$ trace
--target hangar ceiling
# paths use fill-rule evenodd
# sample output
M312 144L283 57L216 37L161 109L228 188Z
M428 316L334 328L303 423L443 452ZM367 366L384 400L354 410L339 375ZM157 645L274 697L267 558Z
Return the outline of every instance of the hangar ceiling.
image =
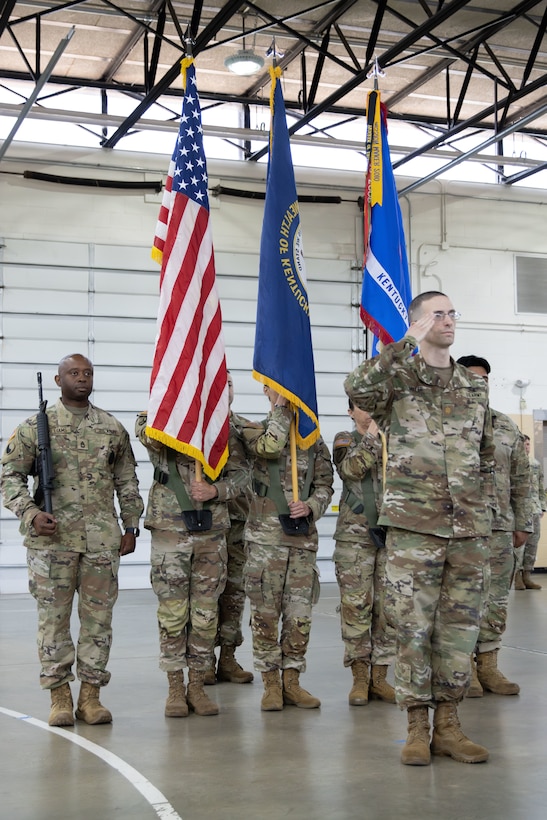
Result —
M55 100L79 89L94 89L97 94L97 143L107 148L123 147L124 137L144 126L159 104L171 125L178 115L175 97L180 96L180 61L190 41L196 61L202 107L233 103L241 107L242 157L255 161L266 149L251 150L248 107L268 104L270 58L265 55L273 49L284 72L285 107L296 119L290 130L292 135L318 136L336 145L335 124L363 118L367 91L372 89L375 64L382 76L377 80L391 118L410 124L418 136L411 146L400 150L394 166L404 172L404 165L419 155L442 157L444 165L490 149L498 180L509 185L547 168L544 158L547 145L547 0L333 0L329 2L269 0L184 3L176 0L0 0L0 85L6 89L12 81L25 81L29 97L51 62L53 71L32 105L27 105L29 117L55 108ZM242 48L253 50L264 59L264 67L252 76L238 76L225 67L225 60ZM538 157L512 157L510 173L505 166L504 139L515 132L529 135L538 147ZM109 120L109 97L121 93L131 101L130 114ZM0 106L0 114L17 115L24 107L24 99L18 104ZM65 111L66 120L88 122L89 112ZM463 138L479 134L475 149L461 148ZM331 125L326 127L320 116L329 113Z

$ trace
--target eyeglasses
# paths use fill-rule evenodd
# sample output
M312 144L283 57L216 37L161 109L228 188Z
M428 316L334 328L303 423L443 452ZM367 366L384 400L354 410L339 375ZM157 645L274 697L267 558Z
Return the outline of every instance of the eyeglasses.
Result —
M447 317L455 322L461 318L461 312L454 310L447 311L433 311L432 315L433 315L435 321L438 322L443 321L445 317Z

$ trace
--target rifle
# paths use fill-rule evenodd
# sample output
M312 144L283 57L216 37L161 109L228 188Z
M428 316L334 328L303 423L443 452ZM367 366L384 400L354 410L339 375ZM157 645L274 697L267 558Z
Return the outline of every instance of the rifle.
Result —
M49 432L48 419L46 412L47 400L43 400L42 379L42 372L37 372L39 403L39 409L37 416L38 455L35 464L35 473L38 477L38 487L35 494L34 499L39 506L44 505L44 512L53 513L52 504L52 495L54 475Z

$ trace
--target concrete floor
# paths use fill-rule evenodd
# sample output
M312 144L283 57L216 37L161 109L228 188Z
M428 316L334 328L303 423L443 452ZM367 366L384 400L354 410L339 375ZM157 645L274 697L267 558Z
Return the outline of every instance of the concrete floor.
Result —
M114 642L110 665L113 679L101 698L114 714L114 725L92 727L78 722L74 728L51 730L47 725L50 697L39 689L35 637L36 613L33 599L27 595L7 595L0 598L0 814L1 820L149 820L155 817L188 820L281 820L328 820L457 819L543 820L547 810L547 644L547 576L538 576L546 582L543 591L511 592L509 622L500 659L503 671L522 686L520 697L489 696L464 702L459 712L468 735L490 748L490 762L479 765L467 765L436 757L430 767L404 767L398 760L406 734L406 716L394 706L374 701L365 707L348 707L347 698L352 674L341 666L343 652L336 609L338 597L336 584L323 584L321 599L315 611L304 686L322 699L322 709L307 711L289 707L279 713L260 712L261 685L258 679L251 685L220 684L207 690L222 707L219 717L164 718L166 679L157 667L155 598L150 590L122 591L115 611ZM248 669L252 663L249 628L237 656Z

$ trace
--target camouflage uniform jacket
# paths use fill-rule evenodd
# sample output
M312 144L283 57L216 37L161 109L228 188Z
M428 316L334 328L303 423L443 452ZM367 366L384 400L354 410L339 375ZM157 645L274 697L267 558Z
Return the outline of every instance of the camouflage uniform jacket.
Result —
M334 536L335 541L355 542L363 543L363 532L369 527L365 512L355 512L347 501L346 496L349 491L362 502L362 482L367 473L371 472L373 489L377 512L380 512L382 493L381 458L381 439L367 432L357 442L355 433L341 432L335 436L333 447L333 460L337 471L343 482L343 489L340 501L338 518Z
M3 468L2 477L4 503L21 521L20 531L24 536L24 546L39 549L82 552L90 552L119 549L121 534L117 513L114 506L114 492L117 496L124 527L137 527L143 510L143 501L139 494L135 460L127 431L111 414L90 404L77 429L73 428L74 416L59 399L56 404L47 409L53 465L55 475L52 496L53 514L58 521L55 536L36 536L31 522L40 509L29 492L27 477L33 473L34 461L38 453L36 415L30 418L18 426L8 443L2 459Z
M492 523L492 530L497 531L532 531L532 515L530 499L530 473L529 460L525 449L523 437L514 421L504 414L492 409L492 415L496 464L495 481L497 500L497 510Z
M276 461L279 468L280 481L287 503L292 500L292 476L289 437L290 424L292 415L288 408L273 409L264 423L248 421L238 428L238 432L252 461L254 492L245 531L245 539L261 545L277 545L318 551L318 536L315 523L326 511L333 493L333 468L328 448L321 438L312 446L313 476L308 498L302 496L310 461L310 454L308 450L297 449L297 466L299 497L307 503L313 513L308 536L291 536L284 533L279 521L277 508L273 500L264 495L257 494L257 488L266 490L270 483L268 462Z
M546 497L544 485L544 477L543 470L539 461L530 455L529 461L530 469L530 494L532 514L539 515L547 509Z
M251 482L251 469L250 464L246 461L249 480L247 484L235 498L228 499L228 507L229 517L231 521L246 521L249 513L250 502L252 493ZM231 432L239 441L238 434L238 430L247 422L246 418L230 412L230 428Z
M388 458L386 480L379 524L450 538L460 538L489 535L491 530L491 506L495 505L493 494L494 447L486 383L452 360L453 372L449 384L444 388L438 374L425 363L420 355L410 357L417 341L408 335L399 342L386 345L378 356L362 364L345 379L345 391L357 406L369 412L388 437Z
M230 429L228 459L220 475L214 482L218 495L205 505L212 512L212 528L206 532L230 529L230 524L227 505L228 500L236 497L249 488L249 470L242 444ZM147 529L167 530L188 533L181 515L179 503L173 490L154 479L149 495L144 525ZM164 473L169 474L168 457L170 448L146 435L147 413L138 414L135 429L137 437L146 448L153 466ZM176 466L191 504L190 485L195 476L195 459L177 451L170 451L175 453Z

